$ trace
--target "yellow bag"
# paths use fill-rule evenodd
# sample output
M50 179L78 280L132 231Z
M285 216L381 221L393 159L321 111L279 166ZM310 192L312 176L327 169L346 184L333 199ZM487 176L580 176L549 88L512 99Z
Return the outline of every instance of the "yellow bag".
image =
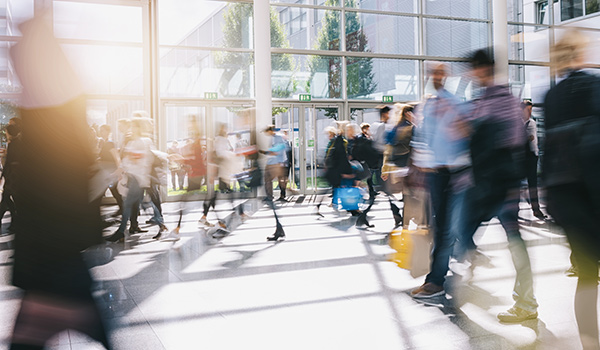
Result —
M392 260L401 268L409 270L412 277L417 277L426 274L430 271L430 267L432 243L432 239L427 228L421 228L413 230L405 229L392 231L389 242L390 246L397 252L392 255Z

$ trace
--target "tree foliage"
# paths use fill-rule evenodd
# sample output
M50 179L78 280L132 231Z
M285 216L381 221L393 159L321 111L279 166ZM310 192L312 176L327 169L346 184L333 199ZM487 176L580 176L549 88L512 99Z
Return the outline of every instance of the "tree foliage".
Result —
M350 58L347 63L347 91L348 97L365 96L374 92L376 88L376 84L374 80L373 63L371 58L364 58L354 59ZM339 57L312 56L309 60L310 78L307 84L307 91L311 92L311 83L316 73L326 73L328 78L328 98L340 98L342 88L341 63ZM339 50L341 36L339 11L326 10L321 29L318 35L315 49L322 50ZM361 25L358 12L347 11L345 15L346 37L346 50L356 52L369 52L368 41ZM337 0L326 0L325 5L335 5ZM349 6L354 6L357 0L347 0Z
M221 52L216 57L216 66L224 70L219 83L219 91L221 95L250 96L249 74L248 69L254 62L254 56L246 53L228 52ZM228 5L223 17L223 46L233 48L250 47L248 40L252 40L252 35L247 34L253 32L249 21L253 16L253 8L251 4L233 3ZM290 72L290 79L284 83L272 84L272 96L279 98L291 97L297 88L297 81L294 77L296 66L292 56L288 54L272 54L271 59L271 67L273 71ZM276 10L271 7L270 20L271 47L289 48L289 43L283 26L280 21ZM228 86L232 78L241 70L242 76L242 82L238 91L232 94L228 92Z

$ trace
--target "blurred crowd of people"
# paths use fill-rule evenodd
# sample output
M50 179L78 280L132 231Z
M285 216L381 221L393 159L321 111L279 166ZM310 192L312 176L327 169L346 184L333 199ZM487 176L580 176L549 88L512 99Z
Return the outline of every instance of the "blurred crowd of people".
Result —
M185 207L182 203L177 226L170 231L164 221L160 190L167 187L170 174L172 190L189 195L205 187L211 195L203 201L203 211L197 222L217 239L231 231L230 223L216 211L217 225L207 219L219 196L231 202L231 213L243 222L248 218L243 205L234 203L242 191L253 191L262 186L263 202L273 210L276 231L266 239L274 242L286 237L278 216L273 182L278 183L280 203L288 202L289 173L292 167L292 145L287 134L270 125L261 127L265 142L259 142L255 126L248 127L249 138L230 133L228 124L218 124L213 139L207 138L192 115L188 123L189 137L183 146L173 140L166 153L158 151L153 140L154 121L144 110L118 122L119 142L113 141L109 125L90 129L85 123L85 99L64 87L64 98L38 105L23 105L22 120L14 118L6 130L10 140L2 175L4 182L0 211L11 213L10 232L15 234L15 246L13 283L26 291L15 326L11 349L40 349L53 334L67 328L78 329L110 348L105 330L91 294L91 278L79 252L101 242L103 229L114 224L118 228L104 239L110 242L124 242L128 236L147 232L138 221L142 209L153 211L146 223L158 227L152 239L178 239ZM519 208L522 182L527 178L529 203L536 219L545 220L537 189L539 154L535 121L531 121L531 102L519 102L507 88L495 81L495 66L490 49L477 50L469 57L472 79L482 90L475 100L464 103L444 88L449 69L443 62L429 66L429 74L436 92L421 103L379 107L379 120L373 124L337 122L324 130L330 139L325 151L325 177L331 187L331 207L356 217L357 228L372 228L368 214L378 195L386 198L395 227L421 225L409 204L414 202L414 188L426 194L417 198L430 221L433 240L430 271L421 286L409 293L416 299L429 299L445 294L451 257L471 273L483 257L473 238L480 225L496 216L504 229L516 274L513 293L514 306L496 316L503 322L520 322L538 317L530 257L519 230ZM553 68L563 79L549 91L544 102L546 137L542 176L548 213L564 228L573 252L572 261L579 278L575 299L575 312L584 349L599 349L597 313L599 239L594 219L600 212L600 185L597 174L600 161L600 78L584 71L586 38L572 29L552 49ZM23 27L24 39L10 53L19 58L21 50L40 47L40 38L53 42L43 25ZM100 216L100 205L108 189L118 204L114 222ZM249 126L255 119L253 108L239 113ZM66 61L54 46L48 50L58 57L55 62ZM35 91L32 81L22 80L26 91ZM17 65L17 72L23 75L25 65ZM315 214L323 217L318 201Z

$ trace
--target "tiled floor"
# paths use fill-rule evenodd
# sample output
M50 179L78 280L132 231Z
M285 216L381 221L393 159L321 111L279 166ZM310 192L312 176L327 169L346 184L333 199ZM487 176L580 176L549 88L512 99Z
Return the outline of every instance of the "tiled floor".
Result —
M556 229L532 220L530 209L523 203L522 218L522 233L528 244L533 266L540 318L520 324L508 325L497 322L496 314L511 306L511 292L515 275L503 231L496 220L478 230L478 244L490 258L490 265L477 268L471 283L460 283L460 276L450 276L449 280L454 286L448 295L423 303L411 299L408 292L423 282L423 277L414 278L387 259L392 250L387 245L386 234L392 229L393 221L386 201L379 199L371 212L374 229L358 230L353 226L354 220L347 214L337 214L330 208L323 208L324 220L313 215L315 198L308 197L300 204L293 202L280 204L279 211L288 239L277 243L266 242L265 237L274 231L273 213L264 206L222 240L209 239L206 231L198 227L200 203L189 203L180 240L158 242L151 239L157 229L119 244L107 244L93 250L89 255L96 265L91 269L98 282L96 293L111 324L111 339L117 349L384 349L580 349L573 311L573 298L576 280L565 276L564 272L569 266L569 252L564 236ZM0 349L6 348L21 294L10 285L10 236L1 236L0 244ZM82 335L70 331L57 335L48 345L48 349L101 349ZM174 227L180 203L170 203L163 206L168 226ZM218 209L226 213L231 204L225 202Z

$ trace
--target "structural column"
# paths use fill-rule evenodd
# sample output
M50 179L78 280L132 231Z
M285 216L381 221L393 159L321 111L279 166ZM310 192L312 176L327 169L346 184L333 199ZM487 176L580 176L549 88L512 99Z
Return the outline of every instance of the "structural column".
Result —
M270 5L269 0L254 0L254 17L253 21L254 27L254 47L255 77L256 125L258 131L259 131L257 139L260 147L264 149L266 140L260 131L267 125L271 124L272 120L271 56L270 19Z
M507 12L507 0L493 0L492 2L493 20L493 35L494 57L496 69L496 84L508 84L508 35Z

